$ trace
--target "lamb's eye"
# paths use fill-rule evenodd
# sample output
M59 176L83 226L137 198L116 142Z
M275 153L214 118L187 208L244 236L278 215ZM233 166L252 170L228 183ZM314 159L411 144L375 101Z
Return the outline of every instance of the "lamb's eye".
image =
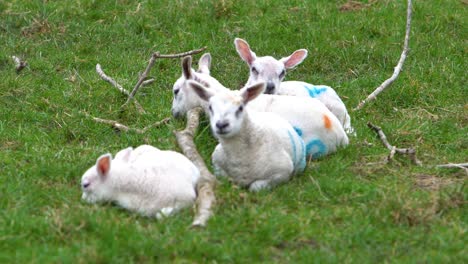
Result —
M90 186L90 184L88 181L87 183L83 183L82 187L83 185L83 188L86 188Z
M209 105L209 112L212 113L213 112L212 107L213 106Z
M259 74L258 70L254 67L253 66L251 70L254 75L258 75Z
M286 73L284 69L280 74L279 77L280 79L284 78Z
M243 105L239 106L239 107L236 112L235 115L236 113L236 117L237 117L241 114L244 109Z
M177 96L178 92L179 94L180 89L176 89L173 91L175 96Z

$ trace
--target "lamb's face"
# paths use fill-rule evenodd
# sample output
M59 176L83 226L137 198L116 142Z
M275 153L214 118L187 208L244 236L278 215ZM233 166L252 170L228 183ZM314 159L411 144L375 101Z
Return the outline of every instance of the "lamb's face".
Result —
M260 82L266 83L266 87L265 94L275 94L279 87L281 82L284 78L286 73L286 69L283 63L270 56L266 56L257 58L250 66L250 74L248 84L252 84Z
M95 203L103 200L104 194L104 189L103 178L99 176L96 166L93 166L85 172L86 173L82 176L81 183L81 187L83 192L82 197L83 200L90 203Z
M178 118L186 114L187 111L194 107L192 102L190 100L193 96L188 95L188 91L186 83L186 77L185 79L182 75L175 83L173 87L173 94L172 111L172 115L176 118Z
M228 138L239 133L243 122L244 116L244 104L241 96L238 91L234 91L229 93L220 93L211 97L209 101L209 106L210 124L213 131L218 137L223 138Z

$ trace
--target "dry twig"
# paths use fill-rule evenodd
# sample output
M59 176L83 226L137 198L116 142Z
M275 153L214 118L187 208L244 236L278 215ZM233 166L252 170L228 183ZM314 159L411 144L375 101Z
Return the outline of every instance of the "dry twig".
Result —
M139 79L133 89L131 93L130 93L126 102L122 107L122 108L127 106L128 104L134 97L136 93L141 86L142 84L145 80L149 72L158 58L179 58L184 57L190 55L197 54L205 50L206 50L207 46L202 48L182 53L174 54L167 54L165 55L158 52L153 53L147 66L144 72L140 75Z
M458 168L464 170L468 175L468 163L460 163L458 164L450 163L448 164L444 164L438 165L435 167L440 168Z
M367 123L367 124L369 128L376 132L381 140L385 147L391 151L387 159L387 162L391 160L393 157L395 153L403 154L408 155L413 163L417 165L422 165L421 161L417 159L416 154L416 152L414 148L398 148L394 146L391 145L388 141L385 134L384 133L381 128L375 125L370 122Z
M122 93L128 96L130 96L130 92L129 92L118 83L112 78L105 74L102 69L100 64L97 64L96 67L96 71L101 78L102 79L105 81L109 82L110 84L116 88ZM135 100L134 102L137 108L140 113L144 113L145 112L142 106Z
M410 31L412 11L412 1L408 0L407 13L407 17L406 30L403 51L399 61L397 65L394 69L394 73L390 78L386 80L378 87L364 100L359 103L357 107L352 110L359 110L369 101L376 99L377 95L393 83L397 78L401 70L408 53L408 47L409 43Z
M14 60L16 73L20 73L27 65L27 62L20 59L20 58L16 56L12 56L10 57Z
M113 120L103 119L95 117L93 117L89 114L85 113L88 117L89 116L95 121L99 123L109 124L110 125L114 128L124 132L133 131L139 134L143 134L147 132L149 129L157 127L161 125L166 124L170 121L169 117L163 119L157 122L145 127L141 129L137 128L132 128Z
M215 202L214 188L216 183L216 178L211 174L197 150L193 137L199 124L199 117L203 110L199 107L191 110L187 113L187 124L185 129L181 131L174 131L178 144L185 156L189 158L197 167L200 171L201 174L200 179L197 185L197 210L194 221L192 222L192 226L205 226L207 221L212 214L212 207Z

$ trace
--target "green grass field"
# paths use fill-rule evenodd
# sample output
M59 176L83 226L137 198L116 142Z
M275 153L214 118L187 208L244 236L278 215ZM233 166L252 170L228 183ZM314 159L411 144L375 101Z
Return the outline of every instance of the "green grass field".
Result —
M139 92L136 97L147 112L141 115L133 105L123 113L118 110L127 98L97 76L95 66L100 62L105 72L130 90L146 66L152 52L175 53L207 46L213 58L212 74L228 87L238 89L248 78L248 68L236 53L233 43L235 37L245 38L258 55L286 56L298 48L307 48L310 54L303 64L288 73L287 80L301 80L316 84L328 84L337 90L350 110L392 74L401 53L406 19L406 1L381 0L355 10L339 11L345 0L335 1L264 0L254 1L212 0L202 1L26 1L0 1L0 169L0 263L123 263L166 262L187 263L256 262L273 263L468 263L468 223L466 173L459 169L437 169L436 164L468 162L467 45L468 33L466 0L415 0L409 56L397 81L364 109L350 113L358 134L348 147L333 155L309 163L306 171L288 183L269 191L252 193L221 180L216 189L217 203L207 227L203 229L190 229L194 211L186 210L174 217L160 221L135 215L111 205L90 205L81 201L80 178L100 154L146 143L165 149L178 149L172 130L184 128L184 121L173 120L168 124L142 135L132 132L119 132L107 125L95 122L85 114L118 121L131 127L142 128L170 115L172 85L181 72L179 59L158 60L150 73L157 81ZM415 147L424 166L415 166L404 157L397 157L394 163L371 165L384 159L389 154L366 124L368 120L383 127L390 142L400 147ZM216 144L204 118L196 138L196 143L207 164ZM16 74L12 54L25 59L29 66Z

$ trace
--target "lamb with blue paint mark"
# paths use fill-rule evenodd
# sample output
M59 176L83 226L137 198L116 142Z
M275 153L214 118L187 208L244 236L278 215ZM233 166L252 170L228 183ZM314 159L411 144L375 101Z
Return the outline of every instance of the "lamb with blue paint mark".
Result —
M219 142L212 155L212 161L215 168L215 174L229 177L235 183L244 187L248 187L250 191L257 191L273 187L288 180L294 175L303 171L306 165L305 154L305 146L302 139L288 122L277 115L272 113L251 111L248 106L258 96L265 90L265 83L254 84L240 91L233 91L215 92L194 81L189 81L188 84L201 99L208 102L210 125Z
M134 149L130 147L119 151L113 160L110 153L100 156L97 160L96 164L86 171L81 179L82 199L88 203L109 202L115 202L120 206L131 211L135 211L146 216L155 216L159 218L173 214L183 208L191 206L196 198L196 185L200 176L198 168L182 154L172 151L163 151L148 145L143 145Z
M259 112L272 112L287 120L300 134L305 143L308 157L312 158L316 158L327 155L336 151L338 147L348 145L349 141L348 137L339 121L322 102L314 98L305 97L285 96L262 94L248 104L248 107ZM173 102L173 113L175 117L180 116L193 107L202 106L208 114L208 102L200 99L192 97L194 93L187 85L189 81L195 79L183 79L191 73L186 72L179 78L174 86L178 89ZM214 93L230 91L206 72L197 74L197 81L201 83L209 85L209 89ZM179 100L175 98L181 94L185 94L185 100ZM192 68L185 65L182 71L188 71ZM185 64L191 60L184 58Z
M307 57L307 50L303 49L297 50L289 56L278 60L270 56L257 57L255 53L250 48L249 44L244 39L236 38L234 42L237 51L240 56L248 65L250 69L250 74L246 85L262 81L267 83L266 93L272 94L311 97L318 99L327 106L330 110L339 120L347 133L354 133L351 123L350 117L344 104L339 96L333 88L323 85L313 85L305 82L293 81L283 81L286 74L286 70L294 67L301 63Z

